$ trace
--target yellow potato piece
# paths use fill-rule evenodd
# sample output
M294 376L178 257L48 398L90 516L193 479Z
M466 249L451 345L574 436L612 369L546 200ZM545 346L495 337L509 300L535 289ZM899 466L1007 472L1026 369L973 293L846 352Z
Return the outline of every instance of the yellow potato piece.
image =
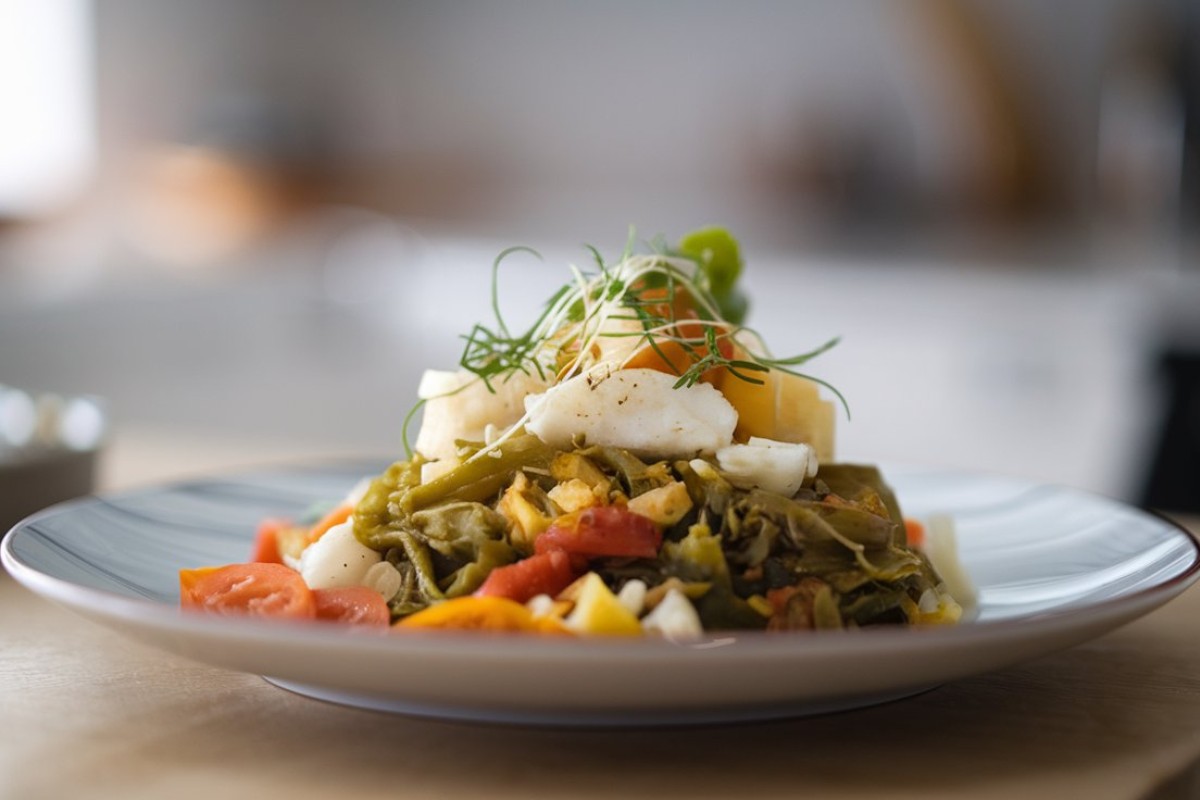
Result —
M590 572L582 581L574 608L565 621L568 628L578 633L594 635L641 635L642 631L638 620L607 587L599 576Z
M774 373L783 377L778 383L776 414L776 441L809 443L816 451L819 462L833 461L836 411L833 403L821 399L816 383L784 373Z
M755 373L754 377L764 380L762 385L753 384L726 373L722 378L718 387L738 413L738 421L734 436L736 441L744 442L753 436L786 442L811 444L822 463L833 460L836 410L833 404L821 398L819 384L775 369L767 373Z
M549 491L548 496L565 513L570 513L601 504L600 500L590 486L582 480L577 478L573 478L565 482L558 484Z
M738 420L734 435L735 441L744 442L752 436L775 439L776 402L776 384L773 377L779 373L773 371L769 373L755 373L755 377L762 378L766 382L761 385L743 380L727 372L721 376L718 388L738 413Z
M512 524L511 539L514 546L523 553L533 553L534 540L549 527L552 521L532 504L523 493L530 488L530 483L524 473L518 472L513 483L505 492L497 506L497 510Z
M673 525L683 518L692 507L693 503L688 493L686 485L678 481L648 491L628 501L627 507L632 511L648 518L657 524L666 527Z

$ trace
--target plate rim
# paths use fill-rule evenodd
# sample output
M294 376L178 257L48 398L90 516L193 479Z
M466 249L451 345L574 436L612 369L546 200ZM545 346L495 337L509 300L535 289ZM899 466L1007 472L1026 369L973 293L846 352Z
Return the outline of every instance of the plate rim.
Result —
M924 627L901 626L841 631L811 631L783 634L759 631L713 631L694 641L589 637L558 638L507 633L502 635L447 631L366 632L300 622L230 617L207 617L183 613L178 606L85 586L43 572L20 560L12 547L26 528L43 518L71 512L77 507L199 483L234 482L268 470L302 470L313 472L386 460L378 457L339 457L298 463L267 464L84 496L49 506L17 522L0 541L0 562L11 576L28 589L89 618L111 618L145 627L255 643L285 643L405 652L415 655L432 652L493 658L540 656L565 662L617 653L622 660L656 661L702 650L708 658L791 658L843 654L849 651L891 652L919 641L950 647L968 646L977 640L1019 639L1088 620L1124 618L1116 628L1166 603L1200 579L1200 539L1180 523L1155 510L1142 509L1086 489L978 471L908 464L884 464L885 474L894 469L960 477L999 478L1031 487L1047 487L1095 500L1151 519L1190 544L1191 559L1179 574L1124 595L1077 606L1009 618ZM496 646L519 642L521 647Z

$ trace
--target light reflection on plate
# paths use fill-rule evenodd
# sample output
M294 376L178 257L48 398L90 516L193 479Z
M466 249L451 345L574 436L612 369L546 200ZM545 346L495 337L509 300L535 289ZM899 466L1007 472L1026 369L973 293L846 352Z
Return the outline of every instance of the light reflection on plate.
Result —
M678 644L656 640L565 640L471 633L362 634L327 626L182 615L177 610L177 569L245 560L259 519L269 516L298 516L317 502L342 496L358 479L382 469L379 463L343 462L306 467L284 467L80 500L49 509L19 524L3 541L3 564L25 586L116 630L161 648L213 665L261 674L283 688L319 699L406 713L474 720L582 725L692 723L793 716L857 707L918 693L933 686L1075 645L1131 621L1176 596L1196 579L1200 553L1191 536L1171 523L1104 498L1053 486L958 472L884 468L908 516L947 513L955 518L961 557L980 594L974 620L955 627L919 629L889 628L810 634L716 633L701 642Z

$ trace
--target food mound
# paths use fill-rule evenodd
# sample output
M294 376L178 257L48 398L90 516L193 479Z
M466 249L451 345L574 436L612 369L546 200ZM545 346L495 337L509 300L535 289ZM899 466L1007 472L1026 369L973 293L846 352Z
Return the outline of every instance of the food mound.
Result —
M631 246L613 263L593 251L595 270L572 268L573 280L553 294L530 328L514 333L500 313L495 283L506 251L492 265L494 324L471 329L458 371L425 373L418 391L423 420L413 451L404 432L407 457L359 488L323 518L304 524L268 520L260 529L253 563L181 571L181 601L184 608L412 629L468 629L555 634L652 634L680 640L723 629L784 631L955 622L962 611L920 546L923 526L903 517L895 497L875 467L834 462L834 403L820 396L823 387L844 405L835 388L798 370L837 341L787 359L772 356L756 332L742 324L747 304L736 284L742 265L737 242L721 228L690 233L674 248L657 243L641 255Z

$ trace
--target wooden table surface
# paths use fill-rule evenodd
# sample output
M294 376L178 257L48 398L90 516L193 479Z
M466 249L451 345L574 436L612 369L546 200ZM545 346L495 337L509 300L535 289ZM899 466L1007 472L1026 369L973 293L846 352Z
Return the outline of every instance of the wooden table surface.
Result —
M874 708L794 721L685 729L585 731L443 723L340 707L288 694L256 677L197 664L132 642L35 596L0 574L0 798L316 798L734 797L1092 798L1187 797L1196 786L1190 768L1200 755L1200 585L1153 614L1093 642L1010 668L946 685L924 695ZM106 485L123 485L170 473L166 449L151 436L118 449ZM190 469L246 460L210 442Z

